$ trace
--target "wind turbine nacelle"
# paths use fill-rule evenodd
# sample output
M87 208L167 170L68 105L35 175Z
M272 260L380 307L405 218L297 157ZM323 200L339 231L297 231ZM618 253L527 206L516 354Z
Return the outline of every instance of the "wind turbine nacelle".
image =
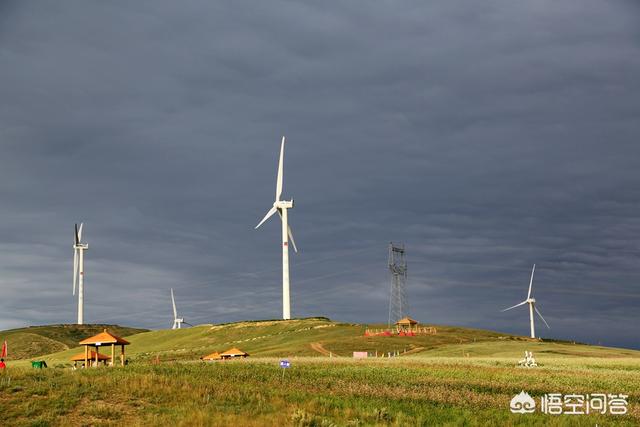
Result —
M294 206L294 201L293 199L289 201L284 200L280 201L276 201L274 204L274 207L281 209L286 209L293 208Z
M526 301L529 303L534 303L536 302L535 298L530 298Z
M74 249L79 249L88 250L88 244L74 244Z

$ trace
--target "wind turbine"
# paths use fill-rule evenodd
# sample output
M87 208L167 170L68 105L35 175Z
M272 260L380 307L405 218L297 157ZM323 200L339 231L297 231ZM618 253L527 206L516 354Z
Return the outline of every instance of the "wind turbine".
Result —
M83 223L77 224L76 222L75 228L74 258L73 285L73 295L76 295L76 284L78 288L78 311L77 322L79 325L83 325L84 304L83 306L84 298L84 251L88 250L88 244L82 243L82 237Z
M177 312L174 295L173 290L171 287L171 296L173 308L174 318L174 322L172 328L173 329L181 329L181 324L187 322L184 322L184 318L179 318L177 314Z
M297 254L297 248L292 233L291 229L288 224L288 215L287 210L294 207L294 201L280 200L283 184L283 164L285 137L282 138L277 177L275 200L272 207L254 229L259 228L264 222L277 212L281 218L282 224L282 254L283 272L282 276L283 282L283 319L288 321L291 317L290 306L289 260L288 243L290 238L294 250Z
M532 286L535 269L535 263L532 270L529 288L528 292L527 299L520 303L508 308L501 311L504 312L523 305L525 304L529 304L530 324L530 328L531 338L535 338L534 311L542 320L550 330L550 327L540 312L535 306L536 299L532 297Z

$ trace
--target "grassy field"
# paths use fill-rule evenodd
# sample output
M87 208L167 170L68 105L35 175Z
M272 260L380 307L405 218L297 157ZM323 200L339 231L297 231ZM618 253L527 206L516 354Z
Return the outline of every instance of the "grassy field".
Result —
M286 321L243 322L224 325L203 325L192 328L144 332L129 336L128 357L131 363L126 367L72 370L67 358L80 350L73 348L42 357L51 368L43 370L30 369L28 360L10 361L8 371L0 376L0 424L21 426L112 425L290 425L294 426L391 425L601 425L640 425L640 351L558 342L542 342L490 331L439 326L437 335L410 337L364 337L364 325L340 323L321 318ZM510 399L523 389L538 400L544 393L621 393L629 395L629 414L624 416L552 416L539 413L523 415L511 414L509 408ZM205 363L198 360L201 355L237 346L252 355L246 360ZM534 352L540 368L530 369L514 367L525 349ZM367 351L380 354L399 351L400 357L353 360L351 351ZM289 358L293 365L283 376L277 362L283 357ZM157 355L161 364L154 364Z
M545 366L538 369L517 368L503 360L458 358L429 358L408 356L397 358L355 361L347 358L291 358L292 366L283 377L276 358L206 363L171 362L159 365L133 364L125 368L105 368L73 371L65 369L33 370L15 367L0 378L0 421L5 425L27 426L68 425L168 425L188 426L211 425L281 425L314 426L349 425L596 425L640 425L640 359L607 359L607 363L592 369L593 358L563 358L545 360ZM597 391L630 394L630 414L623 416L554 416L537 413L524 415L510 414L509 400L522 389L537 397L545 393L590 393Z

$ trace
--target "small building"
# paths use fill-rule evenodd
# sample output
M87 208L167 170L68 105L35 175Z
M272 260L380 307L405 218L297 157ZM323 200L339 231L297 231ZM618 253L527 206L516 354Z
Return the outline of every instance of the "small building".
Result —
M201 360L206 361L221 360L222 358L219 352L214 352L210 354L202 357L201 356Z
M232 348L220 354L221 359L225 360L229 359L238 358L245 358L249 356L249 354L237 348Z
M125 346L131 344L122 338L116 336L104 329L104 331L92 337L82 340L79 344L85 346L84 356L83 360L86 367L90 366L89 361L92 358L95 362L96 367L101 359L100 358L100 347L110 347L111 351L111 357L108 357L111 361L110 365L113 366L115 362L115 347L119 345L121 349L120 360L123 367L125 364ZM89 351L90 347L94 348L96 350Z
M88 356L88 358L85 358L85 353L83 352L76 355L72 356L70 360L74 362L74 368L77 367L78 362L83 362L85 367L97 366L99 362L102 362L105 366L110 359L112 358L104 354L100 354L95 352L96 351L91 351Z
M400 332L414 332L414 330L418 324L418 321L415 320L407 316L399 320L395 323L397 331Z

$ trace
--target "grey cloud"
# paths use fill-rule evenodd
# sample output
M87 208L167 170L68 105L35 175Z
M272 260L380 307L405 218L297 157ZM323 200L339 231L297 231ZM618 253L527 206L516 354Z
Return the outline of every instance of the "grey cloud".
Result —
M301 253L292 257L294 315L324 315L348 321L385 322L387 317L386 243L391 240L405 241L409 250L411 315L426 322L457 324L526 333L526 318L499 310L518 301L525 289L532 263L539 265L535 291L555 337L638 347L638 333L620 325L638 323L638 159L640 43L635 3L594 1L517 3L500 1L435 4L346 3L332 6L301 2L241 4L153 2L4 2L0 11L0 139L3 152L0 158L0 265L2 290L0 327L74 320L75 301L70 294L72 223L86 221L87 253L87 319L167 328L168 288L174 287L184 317L201 322L277 317L280 313L278 227L274 222L257 231L252 229L272 202L279 137L288 135L284 193L297 201L290 217Z

